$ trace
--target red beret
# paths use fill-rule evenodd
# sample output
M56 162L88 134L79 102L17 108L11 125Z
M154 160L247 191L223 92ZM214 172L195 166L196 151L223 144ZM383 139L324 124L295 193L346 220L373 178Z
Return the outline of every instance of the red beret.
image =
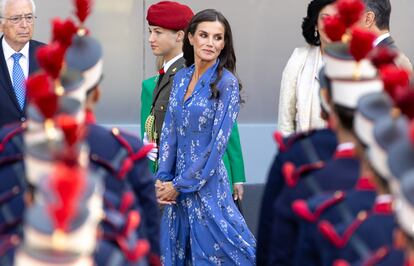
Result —
M161 2L151 5L148 10L147 15L147 20L149 25L156 26L172 30L184 30L188 25L194 14L192 10L187 6L176 2L166 1L161 1Z

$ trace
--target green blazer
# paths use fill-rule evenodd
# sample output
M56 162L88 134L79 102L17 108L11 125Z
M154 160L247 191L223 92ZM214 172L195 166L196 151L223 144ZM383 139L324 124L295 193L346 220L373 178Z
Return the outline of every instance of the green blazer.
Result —
M237 182L245 182L246 180L245 176L243 156L240 142L240 138L237 123L235 123L230 137L228 143L227 149L223 157L223 159L228 175L231 186L231 190L233 190L233 184ZM143 137L145 129L145 122L150 112L151 105L153 97L153 92L156 85L156 76L142 81L141 102L141 137ZM154 166L155 165L151 164L151 170L154 171Z

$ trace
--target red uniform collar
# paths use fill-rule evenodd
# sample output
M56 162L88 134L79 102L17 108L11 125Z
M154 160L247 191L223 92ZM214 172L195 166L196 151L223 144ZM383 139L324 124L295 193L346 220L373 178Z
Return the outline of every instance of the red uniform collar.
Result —
M392 208L393 201L391 195L378 195L376 199L373 207L373 211L376 213L381 214L391 214L393 211L393 206Z
M375 190L375 185L372 181L372 177L370 176L361 176L357 181L355 188L357 190Z
M355 156L355 148L353 144L354 143L348 142L350 143L342 143L338 145L336 150L334 156L335 159L348 158L356 157Z

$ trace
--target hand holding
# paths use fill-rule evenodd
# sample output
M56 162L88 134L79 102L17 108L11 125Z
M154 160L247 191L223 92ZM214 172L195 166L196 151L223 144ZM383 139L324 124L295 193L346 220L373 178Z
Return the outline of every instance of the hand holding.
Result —
M237 183L233 185L233 196L234 200L239 200L237 199L241 200L243 199L244 191L244 187L242 183Z

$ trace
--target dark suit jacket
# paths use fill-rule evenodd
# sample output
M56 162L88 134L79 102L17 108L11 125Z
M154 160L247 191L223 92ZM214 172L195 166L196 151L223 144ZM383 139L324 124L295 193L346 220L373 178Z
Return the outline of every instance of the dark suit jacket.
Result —
M379 42L377 46L380 47L388 47L393 49L397 49L398 51L398 49L393 38L391 36L386 38L385 39L380 42Z
M157 143L158 145L161 135L161 131L168 105L169 99L174 77L177 72L185 66L185 58L180 58L169 67L168 70L157 84L154 90L153 97L153 111L155 118L155 130L158 136Z
M4 57L3 48L1 44L3 39L3 35L0 39L0 127L2 127L6 124L12 123L18 121L25 121L25 107L23 111L20 108L16 97L14 91L5 59ZM38 48L44 44L31 39L29 49L29 74L30 74L38 70L39 68L37 61L35 57L35 53Z

